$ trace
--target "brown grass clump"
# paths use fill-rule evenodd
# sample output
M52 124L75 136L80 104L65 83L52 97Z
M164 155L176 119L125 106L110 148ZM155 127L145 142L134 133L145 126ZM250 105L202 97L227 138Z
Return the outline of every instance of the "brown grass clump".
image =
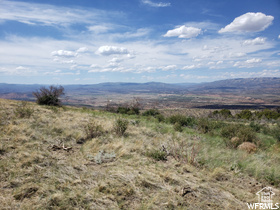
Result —
M242 143L242 142L239 137L232 137L230 141L234 148L235 147L236 149L236 147Z
M253 143L249 142L244 142L238 146L238 149L241 150L246 151L248 153L253 153L257 150L257 146Z

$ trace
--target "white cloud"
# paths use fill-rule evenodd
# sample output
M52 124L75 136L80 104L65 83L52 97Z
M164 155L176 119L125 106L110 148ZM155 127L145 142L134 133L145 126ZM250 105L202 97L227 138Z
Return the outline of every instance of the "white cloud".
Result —
M199 68L203 65L199 64L196 64L198 65L191 65L185 66L181 69L184 70L189 70Z
M95 9L86 10L70 8L66 7L58 7L46 4L28 3L26 2L1 0L0 15L1 13L0 19L0 23L9 20L16 21L27 24L32 25L41 25L56 26L54 25L65 26L70 25L74 23L86 23L91 24L95 23L99 21L101 17L106 17L106 15L103 11ZM110 15L114 15L114 12L110 11Z
M28 70L29 68L21 66L19 66L15 68L17 69L15 70Z
M201 29L193 27L187 27L184 25L182 26L181 26L172 30L167 31L167 33L163 36L166 37L172 37L187 38L191 38L196 37L201 33Z
M280 77L280 70L278 69L274 70L270 70L264 69L265 70L254 72L226 72L220 76L226 79L227 78L248 78L265 77ZM218 77L214 78L217 79L221 79Z
M257 38L249 40L245 40L243 43L243 45L258 45L265 44L266 38L262 37L257 37Z
M171 6L171 3L164 3L162 2L156 3L149 0L142 0L143 3L150 6L155 7L167 7Z
M216 65L223 64L223 61L217 61Z
M267 27L271 25L274 18L273 16L263 14L262 12L254 13L249 12L234 19L234 21L225 27L220 30L219 33L232 32L257 32L265 30Z
M263 61L261 59L253 58L245 61L247 62L246 63L250 64L259 63Z
M278 39L280 39L280 35L279 34Z
M123 61L125 59L115 57L112 59L108 61L111 63L119 63Z
M90 26L89 25L88 30L96 34L104 33L110 30L110 28L106 26L102 25L93 25L95 26Z
M165 66L161 68L163 71L167 71L174 70L177 68L177 65L167 65L169 66Z
M80 48L75 52L80 53L84 53L88 51L88 48L86 47L82 47Z
M231 58L238 58L246 56L247 54L243 52L239 52L235 53L230 52L228 57Z
M103 55L107 56L115 54L129 54L129 52L126 48L113 46L101 46L96 52L96 54Z
M77 55L77 53L72 51L63 50L57 50L59 51L54 51L50 54L53 56L64 57L76 57Z

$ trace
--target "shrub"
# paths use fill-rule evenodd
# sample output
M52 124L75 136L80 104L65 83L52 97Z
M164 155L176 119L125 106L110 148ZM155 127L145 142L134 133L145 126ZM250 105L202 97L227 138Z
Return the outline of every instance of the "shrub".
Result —
M256 142L257 139L256 134L250 127L241 126L237 131L236 136L240 138L241 142Z
M165 121L165 117L161 114L157 115L155 117L158 121L159 122L164 122Z
M84 126L84 130L86 134L86 139L88 139L95 138L104 134L104 131L101 125L98 124L94 121L90 121L89 123Z
M117 113L122 114L135 115L139 115L140 111L139 108L135 107L130 108L128 107L118 107L117 109Z
M191 164L193 165L197 165L197 158L196 158L199 152L199 148L194 145L195 144L190 144L186 139L178 138L172 138L171 141L168 142L167 148L168 154L178 161Z
M65 94L64 89L62 86L57 87L53 86L48 87L50 88L42 87L41 87L39 91L37 89L37 91L32 93L35 97L36 98L36 102L40 105L58 106L61 106L61 99L60 101L59 97Z
M226 109L223 109L219 111L217 110L213 111L210 115L209 117L213 117L226 119L229 118L233 117L230 110Z
M273 119L275 120L279 118L280 116L280 112L279 114L277 110L275 111L267 109L265 109L261 111L256 113L256 115L260 120L263 116L269 120Z
M126 107L118 107L117 109L117 113L122 114L127 114L127 113L130 109Z
M183 130L182 125L180 123L176 122L173 127L175 131L182 132Z
M260 132L261 131L261 127L262 127L260 124L253 122L250 123L250 128L251 128L256 132Z
M221 115L226 118L232 117L231 111L227 109L222 109L220 112Z
M157 109L148 109L150 110L146 110L145 113L144 111L142 115L145 116L153 116L154 117L161 114L160 113Z
M246 142L252 142L256 143L257 141L257 139L256 134L252 128L246 126L238 125L229 125L221 129L221 136L225 138L225 141L228 146L238 147L241 143ZM237 137L238 141L232 141L233 137Z
M232 124L233 125L229 125L222 128L220 132L220 135L225 138L230 139L236 136L236 131L239 129L240 125Z
M156 118L159 122L163 122L165 119L165 117L156 109L149 109L142 113L143 116L151 116Z
M279 142L280 142L280 126L278 126L273 128L270 130L270 131L273 137Z
M167 159L168 154L167 153L166 151L158 150L154 150L156 149L149 151L146 152L146 156L150 157L156 160L157 161L166 161Z
M33 109L28 106L26 101L22 101L20 105L18 105L15 111L16 116L22 118L30 118L32 114L34 111Z
M243 110L238 114L236 114L236 117L240 119L243 119L250 120L253 116L252 112L249 110Z
M204 133L204 134L209 132L211 130L211 126L209 121L207 119L203 118L202 118L198 120L197 124L197 128L200 132Z
M188 117L181 115L177 114L179 115L174 115L170 116L168 120L171 124L175 124L178 123L182 126L193 126L195 121L194 118Z
M124 119L120 119L120 118L115 121L114 130L118 136L124 136L125 133L128 127L129 122L127 121L129 120Z

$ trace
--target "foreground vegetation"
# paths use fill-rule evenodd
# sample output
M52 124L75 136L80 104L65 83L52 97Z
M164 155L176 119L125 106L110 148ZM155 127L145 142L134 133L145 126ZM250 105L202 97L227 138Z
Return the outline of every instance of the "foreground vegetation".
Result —
M225 113L227 117L219 116L215 113L207 118L197 118L181 115L163 116L159 110L148 110L141 113L134 109L118 109L117 113L99 111L83 108L44 106L39 106L33 103L10 101L0 99L0 198L1 208L14 209L147 209L243 209L247 208L246 202L257 202L255 193L266 186L273 186L275 194L279 196L280 174L280 162L279 123L276 119L267 119L261 118L253 120L233 117ZM247 147L241 146L248 142Z

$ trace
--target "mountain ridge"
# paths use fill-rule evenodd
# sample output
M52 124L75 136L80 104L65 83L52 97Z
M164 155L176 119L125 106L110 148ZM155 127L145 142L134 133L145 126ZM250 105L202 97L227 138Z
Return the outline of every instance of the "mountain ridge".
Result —
M63 85L66 93L70 98L73 95L90 95L94 94L98 95L103 94L103 95L110 94L172 94L229 94L237 95L256 94L265 94L280 95L280 78L276 77L262 77L258 78L241 78L221 80L205 83L172 83L152 82L142 83L110 82L95 84L77 84ZM0 98L26 100L31 100L33 91L38 90L40 87L48 85L32 84L14 84L0 83Z

